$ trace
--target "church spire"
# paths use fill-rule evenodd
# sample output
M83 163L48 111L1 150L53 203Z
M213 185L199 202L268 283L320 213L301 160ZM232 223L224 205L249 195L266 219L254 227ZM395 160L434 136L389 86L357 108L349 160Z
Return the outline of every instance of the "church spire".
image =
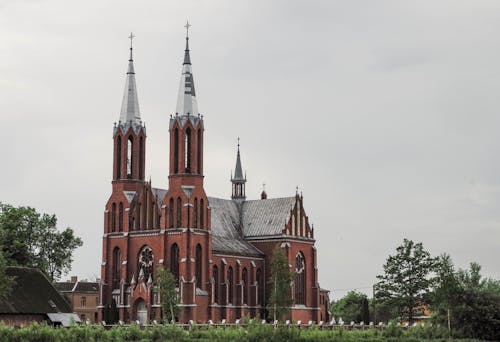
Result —
M122 103L120 115L120 122L125 124L130 122L139 124L141 120L138 99L133 60L133 39L135 37L132 32L129 37L130 41L130 54L127 74L125 88Z
M237 157L234 175L231 179L232 185L232 199L236 199L245 200L246 198L245 191L246 175L244 178L241 165L239 137L238 136L237 153Z
M189 45L189 29L191 26L188 21L185 26L186 28L186 47L184 57L182 72L180 83L176 110L176 114L183 116L185 115L196 116L199 114L192 71L191 64Z

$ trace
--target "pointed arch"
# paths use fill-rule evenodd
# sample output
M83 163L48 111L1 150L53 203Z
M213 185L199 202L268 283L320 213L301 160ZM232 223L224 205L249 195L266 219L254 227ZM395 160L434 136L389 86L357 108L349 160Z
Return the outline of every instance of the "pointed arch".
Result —
M154 255L152 249L148 245L144 245L139 251L137 258L138 266L137 268L140 274L141 269L144 275L145 282L146 281L147 281L150 275L152 275L153 268L154 262Z
M140 137L139 146L139 179L144 179L144 146L144 140L142 136Z
M112 203L111 218L111 231L114 232L116 231L116 214L117 216L116 209L116 203L114 202Z
M248 273L246 268L243 268L242 273L242 277L243 295L243 302L244 304L248 304Z
M123 227L124 213L124 209L123 202L120 202L119 205L119 218L118 231L123 231Z
M214 264L212 274L213 280L213 284L214 290L213 288L214 298L214 303L218 303L219 301L219 274L217 265L215 265Z
M120 137L119 133L116 142L116 179L121 179L121 172L122 162L121 158L122 150L121 135Z
M193 218L193 226L194 228L198 228L198 200L196 197L194 200L193 211L194 209Z
M298 252L295 258L295 281L294 292L295 304L300 304L305 305L306 301L305 295L306 285L306 265L305 258L302 252Z
M179 248L176 242L171 246L170 257L170 271L174 276L176 280L176 284L180 283L179 282Z
M111 281L112 285L112 289L119 289L120 285L121 275L121 253L120 248L116 247L115 247L113 251L112 258L112 279Z
M202 252L202 248L200 244L197 244L195 254L195 263L196 271L195 269L196 282L196 286L201 289L202 289L202 277L203 263Z
M203 198L201 199L200 200L200 214L199 212L200 218L199 220L200 224L200 228L204 229L204 202Z
M185 173L191 173L191 148L192 142L191 133L191 129L188 127L185 131L185 143L184 150L185 154L184 158L185 164Z
M177 228L182 227L182 201L180 197L178 197L177 200L177 209L176 207L177 213L177 219L176 217L177 223Z
M133 178L133 170L134 156L133 152L134 142L133 136L129 136L127 144L127 178Z
M227 295L228 303L233 303L233 285L234 287L233 278L233 270L231 266L230 265L227 271L226 287L228 292Z
M200 126L197 131L197 172L198 174L202 174L202 136L201 132L202 130Z
M173 228L174 226L174 199L172 198L171 197L169 201L168 214L168 226L169 228Z
M257 292L257 297L256 302L257 300L257 305L262 305L263 301L262 300L264 292L263 285L262 272L260 268L258 268L256 272Z
M176 174L178 173L179 155L179 132L178 128L175 128L174 133L174 161L173 159L174 166L174 173Z

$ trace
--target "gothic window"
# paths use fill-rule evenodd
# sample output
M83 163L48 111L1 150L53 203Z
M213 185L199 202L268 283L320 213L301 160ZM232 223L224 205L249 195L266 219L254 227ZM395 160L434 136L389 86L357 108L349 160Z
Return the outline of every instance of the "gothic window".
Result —
M194 222L193 225L195 228L198 228L198 202L197 198L194 199L194 203L193 210L194 210L193 217Z
M169 228L173 228L174 226L174 199L172 198L170 198L169 202L169 206L168 210L169 212L168 219L169 223Z
M111 224L111 228L112 232L115 232L116 230L116 203L112 203Z
M177 223L177 227L182 227L182 201L180 197L178 197L177 200Z
M124 203L120 202L119 207L119 220L118 229L119 231L123 231L123 221L124 209L123 204Z
M204 200L202 199L200 199L200 221L199 219L200 224L200 228L204 228Z
M262 280L262 273L260 268L258 268L256 272L257 290L257 304L260 305L262 304L262 297L264 292Z
M306 274L306 267L304 255L300 252L296 255L295 262L295 304L305 304Z
M112 288L115 289L119 289L121 274L120 270L121 264L121 253L119 248L115 247L113 251L112 260L112 266L111 264L112 270Z
M132 178L133 172L133 138L131 135L128 140L127 151L127 178Z
M242 275L243 297L243 303L248 303L248 276L247 269L245 268L243 268Z
M143 179L144 175L144 168L143 170L144 162L144 140L142 136L140 137L139 146L139 179Z
M191 132L190 128L187 128L185 132L185 147L184 145L185 153L185 172L190 174L191 170Z
M213 276L214 298L214 302L217 303L219 302L219 281L218 268L215 264L213 267L213 271L212 278Z
M179 132L177 128L176 128L174 132L174 173L178 173L179 155Z
M152 271L154 261L154 257L152 249L148 246L144 246L141 250L139 254L138 267L140 273L141 268L144 274L144 278L147 280Z
M227 274L226 289L227 287L228 294L227 299L228 297L228 303L233 303L233 270L231 266L228 269Z
M196 249L195 261L196 265L196 286L201 289L202 287L202 248L200 244L197 244Z
M142 229L142 211L142 207L141 203L137 203L137 211L136 218L137 216L136 225L136 229L138 230Z
M118 136L117 138L116 151L116 178L119 179L121 178L121 156L122 150L121 152L122 147L121 140L121 136Z
M171 247L170 267L170 270L176 279L176 283L178 284L179 278L179 250L178 246L175 242Z
M197 134L197 145L198 143L197 152L197 165L198 171L197 169L198 174L200 174L202 173L201 169L202 163L201 156L202 150L201 143L202 145L201 139L202 141L201 130L202 129L198 129Z

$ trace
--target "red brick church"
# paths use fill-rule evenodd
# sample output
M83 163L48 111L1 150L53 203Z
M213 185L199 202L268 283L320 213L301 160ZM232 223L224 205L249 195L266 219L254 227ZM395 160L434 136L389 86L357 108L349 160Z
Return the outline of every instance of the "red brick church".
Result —
M146 144L146 128L141 120L131 46L124 94L119 121L114 127L112 193L105 207L104 222L102 275L100 287L99 319L109 322L138 320L142 322L161 319L160 297L155 283L157 271L161 268L169 269L177 279L180 308L179 321L218 322L225 319L228 323L245 316L264 318L272 253L276 247L280 247L288 258L294 281L291 285L292 303L290 320L319 321L328 319L328 292L319 288L314 232L304 208L302 195L269 199L264 190L259 200L247 200L245 193L246 178L242 171L239 144L236 159L236 166L231 181L231 199L208 197L204 188L204 117L198 111L189 47L187 38L175 116L171 116L169 126L170 148L168 189L155 188L145 178Z

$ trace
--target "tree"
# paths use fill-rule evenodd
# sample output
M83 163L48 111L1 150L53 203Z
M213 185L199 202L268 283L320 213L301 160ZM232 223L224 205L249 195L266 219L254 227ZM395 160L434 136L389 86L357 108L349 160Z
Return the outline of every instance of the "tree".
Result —
M352 321L359 322L363 321L367 323L369 319L368 299L366 294L361 293L354 291L350 291L349 293L337 301L331 303L331 312L333 316L337 319L341 317L344 321L348 322Z
M0 242L7 264L20 266L35 267L41 270L53 281L59 279L62 275L70 270L74 250L83 244L81 239L75 236L72 228L67 228L61 231L57 229L57 219L55 215L41 214L31 207L16 207L0 203Z
M384 265L384 274L376 276L379 281L375 286L375 295L378 300L398 307L400 315L400 319L407 318L410 324L412 324L416 309L420 306L425 305L428 301L428 295L432 282L431 274L435 269L436 259L431 257L429 252L424 249L422 243L415 243L409 239L404 239L403 244L396 249L396 255L389 257Z
M2 299L6 298L9 294L11 290L14 280L14 279L6 274L6 269L7 263L4 257L2 252L0 252L0 299Z
M273 256L271 262L271 276L269 280L270 292L270 298L268 308L272 313L274 320L279 320L284 318L289 312L290 307L292 304L290 284L292 279L288 261L285 255L281 249L278 247L273 250Z
M160 300L162 308L162 312L163 316L166 321L175 322L175 318L178 311L178 296L176 290L176 281L174 276L171 272L166 270L162 268L158 270L157 276L157 280L160 296Z

